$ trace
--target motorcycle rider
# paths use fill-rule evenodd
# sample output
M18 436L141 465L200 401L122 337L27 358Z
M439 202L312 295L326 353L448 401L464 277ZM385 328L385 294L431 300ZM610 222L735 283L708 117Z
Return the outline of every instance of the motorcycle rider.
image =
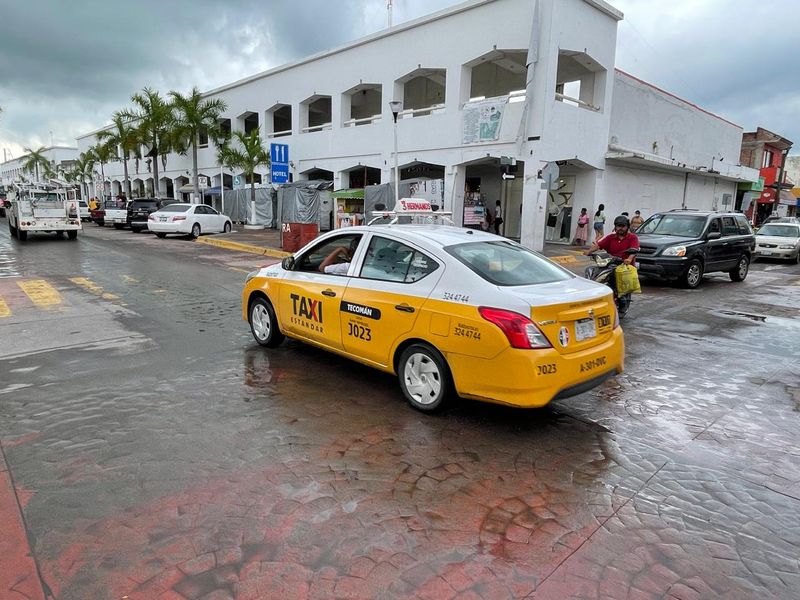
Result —
M608 254L622 259L625 264L632 264L635 257L635 253L639 251L639 243L638 236L630 231L630 222L627 216L621 215L614 219L614 232L607 235L598 241L592 243L590 247L584 254L587 255L599 249L605 250Z
M638 236L630 231L630 219L623 214L614 219L614 232L607 235L598 241L593 243L585 253L587 255L599 249L605 250L609 254L622 260L623 264L633 264L636 253L640 250ZM620 297L617 293L616 284L616 278L613 273L608 279L608 283L612 289L615 297L619 300L620 313L624 314L628 309L630 295Z

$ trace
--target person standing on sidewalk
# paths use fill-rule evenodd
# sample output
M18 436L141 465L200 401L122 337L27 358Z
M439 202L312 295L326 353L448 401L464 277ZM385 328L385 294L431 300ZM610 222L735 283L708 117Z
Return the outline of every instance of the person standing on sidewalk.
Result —
M496 204L494 211L494 218L493 222L494 230L496 235L500 235L500 227L503 222L501 201L497 199Z
M599 241L603 237L604 233L604 225L606 218L604 212L604 204L600 203L598 209L594 215L593 222L593 227L595 235L595 242Z
M585 246L588 239L588 228L589 218L586 208L582 208L578 219L573 245L581 246L581 247Z
M641 215L639 210L636 210L634 216L631 220L630 225L631 231L635 231L644 223L644 219Z

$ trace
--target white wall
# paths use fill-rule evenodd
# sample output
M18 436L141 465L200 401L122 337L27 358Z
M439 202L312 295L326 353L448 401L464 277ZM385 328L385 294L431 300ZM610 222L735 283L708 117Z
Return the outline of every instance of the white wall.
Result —
M645 218L656 212L682 207L685 178L684 174L623 166L609 163L603 177L602 201L606 207L607 223L624 211L628 211L631 217L638 208ZM731 193L735 201L736 183L705 176L689 175L688 184L686 188L686 207L702 210L722 210L722 194Z
M625 73L617 71L614 78L614 101L611 113L610 144L659 156L692 166L712 167L712 157L714 170L725 172L728 165L738 165L742 140L742 128L723 119L708 113L691 104Z

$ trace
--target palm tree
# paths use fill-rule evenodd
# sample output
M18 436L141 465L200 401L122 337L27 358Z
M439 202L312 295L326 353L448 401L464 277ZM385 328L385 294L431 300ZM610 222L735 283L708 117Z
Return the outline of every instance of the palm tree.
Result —
M22 164L23 170L35 174L36 181L40 182L40 167L46 168L50 168L50 161L44 155L47 149L43 146L35 150L26 147L24 150L27 154Z
M115 155L115 148L108 140L106 143L100 142L89 148L87 152L92 158L95 164L98 164L100 168L101 192L101 197L105 195L105 186L104 165L112 160Z
M197 147L201 133L205 133L216 141L220 139L219 118L222 112L227 109L227 105L222 99L204 100L198 88L194 87L189 95L185 96L175 91L169 92L175 111L175 119L173 132L175 141L190 146L192 150L193 178L193 186L196 195L198 191L198 170Z
M162 145L167 142L174 118L172 105L164 100L158 92L146 86L142 91L133 95L130 100L137 106L132 110L120 111L124 117L138 122L137 130L141 141L150 148L149 155L153 158L152 167L154 186L154 194L157 198L159 192L158 159L159 155L163 153Z
M82 193L85 189L86 195L85 197L88 202L89 196L89 190L87 180L88 179L92 180L95 161L94 157L90 153L84 152L79 155L74 164L73 171L74 171L76 180L80 182Z
M251 188L251 224L255 224L255 186L254 173L257 167L263 165L268 167L270 163L270 154L263 146L258 130L254 129L250 134L238 131L233 132L233 139L238 143L238 147L233 148L227 143L220 146L218 153L218 162L231 169L236 169L246 173L249 179Z
M138 156L139 152L139 141L135 127L131 119L118 110L112 116L113 129L104 130L99 132L96 137L98 141L106 142L114 148L120 148L122 156L117 158L123 162L124 172L124 189L126 197L130 198L131 192L128 165L131 155Z

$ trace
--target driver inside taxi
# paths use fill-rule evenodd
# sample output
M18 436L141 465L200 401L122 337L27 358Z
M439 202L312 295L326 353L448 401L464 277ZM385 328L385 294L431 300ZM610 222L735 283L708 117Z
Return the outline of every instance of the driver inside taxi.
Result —
M342 275L347 275L353 257L360 241L360 237L354 237L347 247L341 246L334 249L328 255L319 266L319 271L327 274Z

